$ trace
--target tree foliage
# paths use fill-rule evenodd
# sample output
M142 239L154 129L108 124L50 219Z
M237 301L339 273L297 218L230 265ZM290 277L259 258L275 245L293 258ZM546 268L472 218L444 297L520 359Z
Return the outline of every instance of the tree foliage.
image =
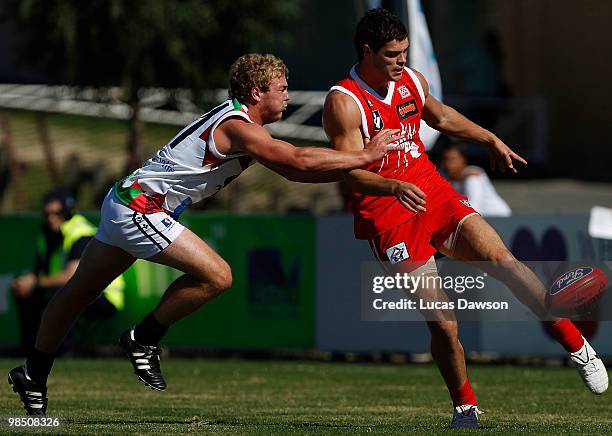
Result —
M268 51L270 47L290 44L293 37L291 29L300 12L300 0L103 0L2 0L0 15L17 29L21 41L19 54L22 61L46 75L50 83L89 86L122 86L126 92L125 98L132 110L128 142L129 160L127 165L129 170L139 166L141 161L141 137L142 125L139 121L139 88L150 87L191 88L198 94L201 89L225 86L227 81L227 70L232 61L243 53L253 51Z
M235 58L244 52L262 50L274 46L290 43L293 37L290 30L299 14L299 0L173 0L88 0L3 0L4 15L16 24L22 37L20 54L23 61L45 73L51 82L66 84L99 86L118 85L134 88L153 86L199 88L224 86L228 67Z

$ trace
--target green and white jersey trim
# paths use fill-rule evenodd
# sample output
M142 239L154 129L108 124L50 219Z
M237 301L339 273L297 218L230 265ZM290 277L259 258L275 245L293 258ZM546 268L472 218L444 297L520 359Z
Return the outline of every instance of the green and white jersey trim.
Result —
M251 123L246 107L234 99L227 100L193 121L184 128L139 169L115 186L114 193L117 199L130 208L145 213L161 208L176 217L190 204L199 202L214 195L230 181L236 177L253 162L252 158L242 153L226 155L219 152L214 142L213 132L221 122L231 117L240 117Z

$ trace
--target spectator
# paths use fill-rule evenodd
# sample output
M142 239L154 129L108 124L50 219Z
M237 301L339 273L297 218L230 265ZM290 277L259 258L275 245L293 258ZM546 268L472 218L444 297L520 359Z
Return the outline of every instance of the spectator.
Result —
M64 285L72 276L78 265L87 244L96 232L96 228L82 215L73 213L74 198L64 190L55 190L46 194L43 199L44 222L37 242L35 266L31 272L16 278L12 284L19 317L22 348L26 353L33 348L42 313L47 303L55 291ZM93 304L85 310L84 317L99 320L111 318L117 311L123 309L125 282L122 275L115 279Z
M442 173L459 193L466 196L469 200L473 208L479 212L482 216L493 217L506 217L511 215L511 210L507 203L497 193L484 169L477 166L468 166L466 155L458 144L452 144L442 151L441 167L442 165Z

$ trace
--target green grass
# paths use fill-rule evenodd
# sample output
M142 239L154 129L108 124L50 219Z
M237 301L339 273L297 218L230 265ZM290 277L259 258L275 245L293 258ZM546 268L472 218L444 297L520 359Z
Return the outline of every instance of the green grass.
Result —
M416 433L449 433L450 407L448 395L436 368L431 365L348 364L338 363L219 360L166 358L162 364L170 388L164 392L153 392L137 381L126 361L111 359L87 360L58 360L49 383L49 416L60 416L65 424L57 431L61 434L143 434L147 433L172 434L313 435L397 434ZM496 434L602 434L612 432L612 408L609 395L595 396L586 391L574 369L497 366L471 366L469 375L483 409L479 433ZM0 392L0 415L6 423L6 417L22 415L18 398L6 385ZM0 360L0 366L6 370L19 363L13 360Z

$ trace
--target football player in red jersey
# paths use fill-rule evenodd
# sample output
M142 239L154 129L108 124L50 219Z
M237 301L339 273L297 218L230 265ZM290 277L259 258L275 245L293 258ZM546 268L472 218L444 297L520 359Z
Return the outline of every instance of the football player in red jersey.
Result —
M324 128L336 150L358 150L385 128L401 129L402 134L397 151L392 151L380 161L346 173L345 180L350 189L357 239L368 239L376 257L395 271L437 274L433 254L438 251L453 259L482 262L488 273L503 281L521 302L546 322L552 334L570 354L588 388L594 393L601 394L608 388L608 377L604 365L570 320L549 318L544 303L546 290L535 274L512 255L494 229L472 208L467 199L459 194L439 174L428 158L419 135L421 117L431 127L443 133L485 146L490 154L492 167L516 173L515 163L528 163L491 132L479 126L429 94L427 82L423 75L406 64L409 43L406 29L398 17L383 9L375 9L368 12L357 25L355 39L358 61L344 78L331 88L325 103L323 115ZM446 312L435 318L429 317L428 326L432 336L431 352L447 385L454 406L452 427L478 427L478 412L476 399L468 380L463 349L458 337L457 323L453 315Z

